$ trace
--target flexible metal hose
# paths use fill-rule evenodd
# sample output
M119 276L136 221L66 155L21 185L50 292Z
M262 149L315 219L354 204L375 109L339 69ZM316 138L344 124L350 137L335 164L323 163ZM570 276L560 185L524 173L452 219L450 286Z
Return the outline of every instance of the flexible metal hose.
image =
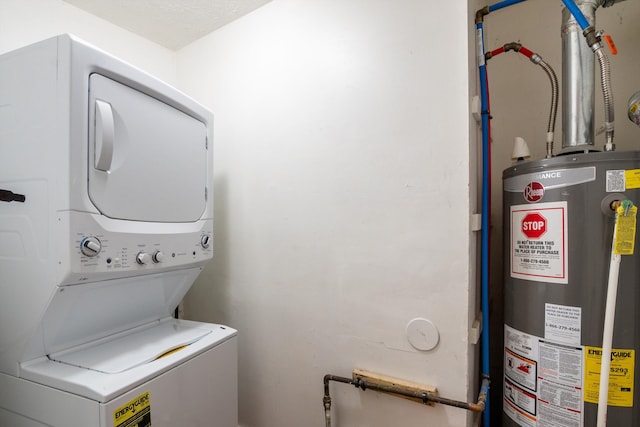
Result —
M514 51L520 53L529 58L531 62L541 67L546 73L550 80L552 92L546 140L546 158L551 158L553 155L553 140L558 107L559 91L559 85L557 76L552 67L544 61L540 55L531 51L518 42L511 42L495 50L484 54L487 60L499 54L513 50Z
M601 82L604 100L605 116L606 144L605 148L608 152L614 149L613 143L614 133L614 119L613 96L611 87L610 64L607 56L603 51L603 49L600 45L594 52L598 60L600 67Z
M551 158L553 150L553 136L557 113L559 90L558 78L553 69L544 61L541 58L538 62L538 64L547 74L550 80L552 88L552 98L547 131L548 136L546 150L547 148L547 158Z

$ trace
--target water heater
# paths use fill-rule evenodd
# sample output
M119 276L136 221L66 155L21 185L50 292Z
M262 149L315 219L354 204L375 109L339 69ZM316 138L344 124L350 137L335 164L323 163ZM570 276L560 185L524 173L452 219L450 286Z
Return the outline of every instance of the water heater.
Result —
M505 312L504 338L503 425L508 427L521 426L538 426L587 427L596 426L605 305L615 219L612 203L626 199L640 204L640 152L605 152L572 154L549 159L518 163L503 172ZM640 318L635 310L640 304L640 254L621 256L610 371L607 421L610 426L640 426L640 377L637 373L636 350L640 343Z

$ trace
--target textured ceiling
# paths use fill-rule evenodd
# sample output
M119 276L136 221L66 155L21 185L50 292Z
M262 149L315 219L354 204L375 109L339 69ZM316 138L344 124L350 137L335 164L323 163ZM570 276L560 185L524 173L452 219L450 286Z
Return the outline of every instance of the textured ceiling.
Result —
M248 13L269 2L271 0L63 0L66 2L128 30L173 50L179 49L230 22Z

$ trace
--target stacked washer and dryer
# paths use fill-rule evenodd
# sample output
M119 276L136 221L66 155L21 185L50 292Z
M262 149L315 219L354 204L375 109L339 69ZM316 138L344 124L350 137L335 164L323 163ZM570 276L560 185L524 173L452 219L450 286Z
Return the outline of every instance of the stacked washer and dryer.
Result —
M0 56L0 426L41 427L209 426L237 427L237 354L236 331L225 326L176 319L171 315L213 254L213 195L212 114L195 101L153 77L69 35L62 35Z

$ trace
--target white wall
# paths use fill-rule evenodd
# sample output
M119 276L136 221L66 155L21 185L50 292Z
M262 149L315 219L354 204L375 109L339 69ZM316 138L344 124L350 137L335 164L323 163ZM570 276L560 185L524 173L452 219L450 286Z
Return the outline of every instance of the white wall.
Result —
M169 50L95 16L83 11L60 0L0 0L0 53L4 52L64 33L72 33L90 43L172 84L176 83L176 53Z
M326 373L348 376L355 367L437 386L443 396L459 400L475 399L474 346L469 343L469 330L475 314L475 237L469 230L470 211L475 193L469 171L475 154L469 149L468 94L469 29L467 1L438 2L437 12L425 1L350 0L276 0L178 52L179 85L215 113L215 256L184 303L187 317L226 324L239 329L240 424L249 427L323 426L322 379ZM433 408L332 383L335 426L465 426L466 411L442 406ZM406 342L405 327L415 316L431 319L441 332L439 347L429 352L416 351Z

